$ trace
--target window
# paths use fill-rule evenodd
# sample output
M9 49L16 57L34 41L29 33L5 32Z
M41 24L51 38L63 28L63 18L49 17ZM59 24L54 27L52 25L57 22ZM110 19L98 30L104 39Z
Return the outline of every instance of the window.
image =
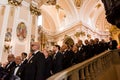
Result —
M42 15L38 16L38 26L41 25L42 25Z

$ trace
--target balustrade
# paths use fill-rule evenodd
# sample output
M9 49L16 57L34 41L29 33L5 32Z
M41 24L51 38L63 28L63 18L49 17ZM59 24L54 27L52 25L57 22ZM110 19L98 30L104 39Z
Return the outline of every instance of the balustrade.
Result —
M104 72L112 66L113 61L115 61L114 59L118 58L120 57L116 55L119 51L120 50L117 50L113 51L106 51L98 55L94 56L94 57L82 62L83 63L80 63L69 68L54 75L47 79L48 80L96 80L99 75L103 74L103 72Z

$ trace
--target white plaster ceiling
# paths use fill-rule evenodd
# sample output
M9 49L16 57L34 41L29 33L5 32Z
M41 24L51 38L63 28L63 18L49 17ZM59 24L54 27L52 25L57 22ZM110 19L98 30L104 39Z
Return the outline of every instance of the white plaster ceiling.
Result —
M42 10L42 12L41 12L43 16L44 22L43 20L43 25L47 30L49 26L49 30L55 32L55 31L59 32L70 27L72 27L72 25L78 23L78 22L82 22L90 26L88 26L88 27L96 29L96 22L99 21L100 17L98 16L103 15L104 15L104 17L102 17L102 20L105 21L106 19L105 20L105 14L104 7L101 1L99 0L81 0L81 5L80 7L76 7L76 5L74 3L75 0L57 0L57 5L61 6L60 7L59 9L56 9L56 6L50 5L44 5L44 4L40 7ZM100 27L100 30L102 29L101 26L97 25L97 29L99 29ZM103 26L104 28L104 23ZM47 20L47 24L46 22ZM104 14L101 14L102 13Z
M80 0L80 7L76 7L75 2L76 1L78 0L57 0L56 4L56 5L47 5L46 6L46 1L49 1L47 0L22 0L27 2L29 3L33 2L37 4L37 7L41 9L41 11L43 18L42 26L47 30L53 32L60 32L64 30L65 29L72 27L72 25L77 24L75 23L81 22L88 25L88 27L93 28L91 29L96 29L96 26L98 30L100 27L100 31L102 29L100 25L95 26L98 22L98 20L100 24L101 22L99 21L106 21L105 16L105 12L104 7L101 1L102 0ZM104 15L101 20L98 19L100 19L99 15ZM59 9L55 7L57 5L59 5ZM106 22L105 24L103 22L103 26L104 28L104 24L106 27ZM3 2L6 0L2 0Z

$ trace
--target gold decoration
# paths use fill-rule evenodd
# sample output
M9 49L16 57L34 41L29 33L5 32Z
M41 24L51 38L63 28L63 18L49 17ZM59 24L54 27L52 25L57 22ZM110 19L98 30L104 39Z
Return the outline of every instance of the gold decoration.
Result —
M87 36L90 40L91 39L91 35L89 34L87 34Z
M74 41L70 36L66 35L65 34L63 43L67 44L69 47L73 45L74 45Z
M4 52L10 53L12 46L10 46L10 42L5 42L4 48Z
M99 4L96 5L96 8L100 8L101 6L100 2Z
M73 35L77 37L77 38L81 36L85 36L86 35L85 32L81 31L79 32L77 32Z
M119 32L118 36L119 46L120 44L120 34Z
M85 36L86 35L85 32L81 31L80 34L81 36Z
M5 34L5 40L6 42L10 42L11 41L12 33L11 35L12 29L11 28L7 28L7 32Z
M41 47L40 45L40 50L41 50L46 47L48 42L47 35L43 30L41 26L39 26L38 29L38 42L39 40Z
M21 5L21 4L23 0L8 0L8 4L15 6L17 6Z
M55 5L56 9L59 10L57 9L62 9L63 11L63 9L60 5L56 4L58 5Z
M56 3L56 0L48 0L46 3L46 5L54 5L57 10L62 9L63 11L63 9L60 5Z
M30 5L30 12L33 14L38 16L41 15L41 10L40 9L36 7L31 4Z
M31 42L34 42L35 40L35 35L31 35Z
M74 35L74 36L79 37L80 37L80 32L76 32Z
M120 32L120 29L115 26L111 26L110 31L109 29L110 35L110 36L115 35L119 30Z
M48 0L46 3L50 5L56 5L56 0Z
M76 6L79 7L81 6L81 0L74 0Z

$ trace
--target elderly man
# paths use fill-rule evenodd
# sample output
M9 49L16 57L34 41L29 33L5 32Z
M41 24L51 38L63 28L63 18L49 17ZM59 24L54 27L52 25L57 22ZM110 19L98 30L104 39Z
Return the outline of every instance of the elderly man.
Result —
M38 42L33 42L31 46L33 53L31 57L29 58L25 68L25 72L24 75L25 73L24 78L23 80L45 80L45 74L44 76L45 72L45 58L44 54L39 51L40 45Z
M13 79L17 80L16 79L18 80L19 79L23 80L23 73L25 65L23 63L22 65L22 60L21 56L16 56L15 59L16 66L12 69L10 75L13 75L10 80L15 80Z
M7 58L8 62L6 66L5 67L3 79L4 77L4 80L9 80L10 75L9 75L13 68L13 66L14 68L16 64L14 60L15 60L15 58L13 54L9 54Z
M5 67L5 71L9 73L14 66L16 65L14 59L15 61L15 58L13 54L9 54L7 58L8 62L6 66Z

